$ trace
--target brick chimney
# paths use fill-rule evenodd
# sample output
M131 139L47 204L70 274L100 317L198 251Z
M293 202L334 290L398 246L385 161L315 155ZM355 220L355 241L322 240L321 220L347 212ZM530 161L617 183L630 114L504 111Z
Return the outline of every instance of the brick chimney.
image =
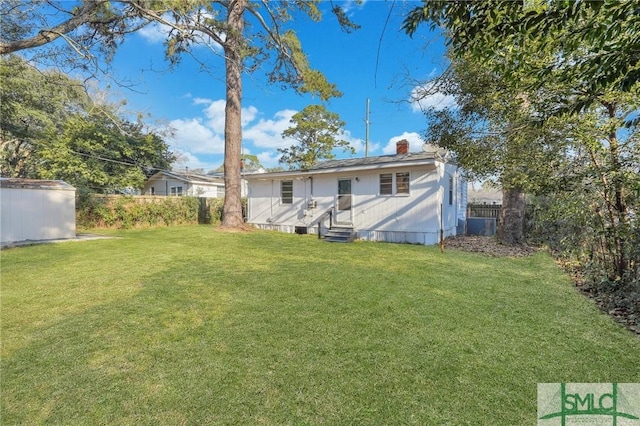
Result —
M405 139L401 140L396 143L396 155L401 155L408 154L409 152L409 142Z

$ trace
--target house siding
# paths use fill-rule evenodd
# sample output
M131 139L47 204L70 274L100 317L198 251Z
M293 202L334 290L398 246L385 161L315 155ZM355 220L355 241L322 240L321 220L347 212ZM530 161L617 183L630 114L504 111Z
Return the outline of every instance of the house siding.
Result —
M8 187L4 185L0 188L0 237L2 243L32 240L74 239L76 235L75 208L75 188L63 184L46 187L40 187L36 181L23 185L18 182L15 187Z
M280 177L272 179L250 179L249 186L248 222L259 228L276 230L282 232L294 232L296 226L308 226L310 232L317 232L317 218L337 204L338 179L352 179L352 208L350 216L341 219L350 219L359 239L368 240L431 245L439 242L441 213L445 237L455 235L459 215L462 198L459 192L459 178L456 166L437 162L436 165L392 168L352 172L339 172L328 174L309 174L304 177ZM410 194L379 195L380 173L406 172L410 173ZM280 184L281 180L293 180L293 204L283 205L280 200ZM448 189L449 175L454 177L454 198L451 205L448 204ZM308 203L312 198L317 204L317 208L309 208Z
M217 185L213 184L209 185L203 185L169 177L167 176L163 176L159 178L150 178L145 184L141 195L170 196L172 187L182 187L182 196L192 196L210 198L218 198L218 186L224 188L224 184Z

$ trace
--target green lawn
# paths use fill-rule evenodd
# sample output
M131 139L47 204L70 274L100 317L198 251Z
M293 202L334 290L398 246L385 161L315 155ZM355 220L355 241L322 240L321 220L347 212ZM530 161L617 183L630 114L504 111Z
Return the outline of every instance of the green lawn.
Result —
M375 243L329 244L313 237L269 232L222 233L204 225L183 227L109 232L122 238L15 248L0 253L2 286L1 424L239 424L352 424L356 425L415 424L523 425L536 423L536 387L539 382L640 382L640 339L601 314L591 302L580 295L546 253L519 259L494 258L431 247Z

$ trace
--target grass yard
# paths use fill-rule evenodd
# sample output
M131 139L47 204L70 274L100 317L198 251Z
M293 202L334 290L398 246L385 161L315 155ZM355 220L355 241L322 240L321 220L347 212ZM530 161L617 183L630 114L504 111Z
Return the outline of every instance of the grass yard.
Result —
M539 382L640 382L640 339L608 318L578 292L548 256L542 253L522 259L497 258L430 247L376 243L330 244L311 237L270 232L222 233L204 225L146 230L109 231L122 238L15 248L1 252L1 424L101 424L154 425L201 424L350 424L363 425L408 424L530 425L536 423L536 389Z

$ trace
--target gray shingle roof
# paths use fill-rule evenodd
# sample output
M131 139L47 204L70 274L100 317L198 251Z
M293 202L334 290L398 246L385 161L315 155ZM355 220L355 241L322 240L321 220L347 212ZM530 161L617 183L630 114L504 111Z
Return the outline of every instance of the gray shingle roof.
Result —
M381 164L410 162L422 160L429 160L437 158L436 154L432 152L421 152L419 153L412 153L400 155L392 155L369 157L357 158L334 160L330 160L322 162L309 169L310 171L317 170L352 167L374 165Z
M155 178L160 175L170 176L171 177L188 182L214 183L218 184L223 182L223 177L219 176L203 175L191 173L185 173L173 171L161 171L151 176L150 179Z
M436 161L449 161L440 157L437 153L430 152L415 153L357 158L324 161L307 170L294 170L275 172L249 174L245 174L244 178L249 180L300 175L332 173L333 171L362 170L399 166L427 165L432 164Z

